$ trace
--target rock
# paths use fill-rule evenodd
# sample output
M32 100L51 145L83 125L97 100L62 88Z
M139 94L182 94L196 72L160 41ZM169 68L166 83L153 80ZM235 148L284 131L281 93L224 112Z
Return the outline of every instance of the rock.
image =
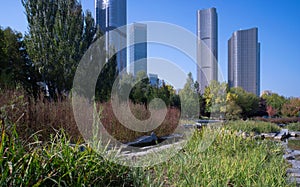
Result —
M264 138L269 139L273 139L276 135L276 133L263 133L260 135Z
M278 126L282 128L286 126L286 124L278 124Z
M288 160L295 160L295 157L293 156L289 156L284 159Z
M131 142L127 143L128 146L141 147L149 146L154 145L158 143L158 138L153 131L150 136L143 136L139 138L133 142Z
M253 139L258 140L263 140L265 137L262 135L255 135L254 134Z
M239 130L238 132L235 132L236 136L241 136L243 132L244 131Z
M300 161L296 160L288 160L286 161L292 165L292 168L296 169L300 169Z
M201 129L203 126L207 126L207 124L198 123L198 122L194 124L197 129Z
M195 128L200 129L204 126L206 126L200 123L196 123L194 124L184 124L183 127L188 128Z
M294 160L289 160L290 157L286 157L287 161L292 164L292 168L288 168L286 172L288 177L289 182L293 183L295 182L296 184L300 184L300 169L297 164L295 166L295 162L298 162Z
M300 169L290 168L286 170L288 171L287 172L288 174L293 173L299 173L300 175Z
M273 138L277 140L282 140L288 137L289 136L289 132L288 129L283 129Z
M240 130L237 132L235 132L235 135L241 137L245 139L250 136L249 133L244 132Z
M296 182L296 184L300 184L300 178L294 177L290 177L289 180L289 182L293 183Z
M300 173L296 172L298 173L289 173L290 178L291 177L295 177L299 178L300 177Z
M248 133L244 132L240 135L245 139L250 136Z
M296 137L300 136L300 132L290 132L290 136L292 137Z

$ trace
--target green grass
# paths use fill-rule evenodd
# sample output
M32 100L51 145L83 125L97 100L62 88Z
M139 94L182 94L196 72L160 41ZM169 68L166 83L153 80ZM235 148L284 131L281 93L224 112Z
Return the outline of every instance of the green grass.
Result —
M114 186L286 186L291 185L286 182L286 173L287 165L283 158L283 151L281 146L271 141L258 141L250 138L244 139L231 133L224 129L219 133L217 133L216 138L208 148L204 150L200 149L206 144L201 140L205 139L216 132L205 128L200 132L196 132L192 137L185 148L167 162L152 167L142 168L132 168L119 165L108 160L88 147L85 151L80 151L78 147L71 147L68 139L62 130L52 137L50 142L40 142L36 140L32 143L20 141L17 134L14 126L5 129L3 122L0 122L1 139L0 146L0 186Z
M287 125L286 128L290 130L291 131L300 131L300 123L291 123Z
M187 147L176 156L165 163L152 168L147 172L153 177L149 177L142 186L290 186L294 186L292 184L288 184L286 180L286 173L287 165L282 156L283 152L282 147L271 141L258 141L248 138L249 139L244 139L233 134L226 134L224 130L216 138L212 145L207 149L203 151L197 149L203 145L201 140L205 132L196 133L188 144Z
M235 131L240 131L240 130L247 133L271 133L278 132L280 131L280 127L279 127L275 124L267 122L255 121L230 121L226 124L226 128Z
M38 141L29 144L19 141L15 129L9 132L5 132L2 121L0 123L0 127L2 122L0 149L0 186L87 186L91 185L100 186L131 186L135 184L134 171L130 168L113 163L103 158L96 152L89 148L81 152L78 146L72 147L63 132L60 132L56 135L52 137L50 142L43 143Z
M288 147L293 150L300 150L300 140L288 140Z

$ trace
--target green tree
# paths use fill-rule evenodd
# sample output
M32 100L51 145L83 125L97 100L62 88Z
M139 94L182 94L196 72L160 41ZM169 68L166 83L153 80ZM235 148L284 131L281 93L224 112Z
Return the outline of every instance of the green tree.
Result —
M22 34L20 32L14 31L9 27L5 29L0 28L0 83L0 87L5 87L14 88L17 86L22 86L30 93L37 93L37 87L36 82L38 75L33 66L27 54L26 47L24 43Z
M282 115L286 116L287 117L299 117L300 115L300 98L290 98L287 102L283 104L281 111Z
M68 91L72 88L73 78L78 64L84 53L92 41L95 33L94 24L90 12L87 12L86 17L82 12L82 6L77 0L46 0L42 1L36 0L22 0L23 7L24 6L29 26L29 33L27 34L25 39L29 55L36 68L38 69L42 76L43 81L46 82L52 92L55 96L54 89L59 95L64 91Z
M181 114L183 117L190 118L198 118L199 116L199 102L197 92L195 89L194 84L195 84L192 75L192 73L189 73L187 79L186 83L185 83L184 87L179 93L181 104Z
M145 72L141 71L137 73L136 77L132 77L134 75L125 73L120 76L121 78L117 80L116 86L118 97L120 101L124 101L128 99L126 95L129 92L129 97L132 102L142 104L146 106L151 102L156 102L152 99L159 99L163 100L164 104L169 107L170 106L180 107L180 99L172 86L167 84L163 80L161 86L156 86L158 85L152 86L150 83L150 81ZM151 103L158 108L162 107L161 102Z
M258 110L256 114L256 116L261 116L259 117L266 116L268 115L267 109L268 109L266 102L266 100L261 97L259 99L259 105Z
M15 68L17 68L19 64L22 64L22 60L20 51L22 35L21 33L15 32L10 28L9 27L3 30L1 28L0 35L1 39L0 40L0 55L1 59L0 66L0 77L1 75L0 83L2 86L14 88L16 85L16 74Z
M238 95L237 96L235 103L242 109L241 115L244 119L250 117L252 117L256 115L258 110L259 110L259 103L260 99L255 94L247 92L243 89L240 87L236 87L238 88L232 88L230 89L230 93Z
M203 97L204 97L206 105L206 112L210 113L211 117L215 117L219 118L220 117L224 117L224 115L226 111L226 103L227 89L227 85L224 81L224 83L220 83L217 81L211 81L210 85L207 87L205 89Z
M200 91L200 84L196 81L195 80L194 87L194 88L197 94L199 103L199 118L201 118L203 116L209 116L209 115L206 110L206 103L204 98Z
M92 17L92 13L88 10L87 9L85 14L84 21L85 19L84 26L83 39L81 43L81 52L83 53L87 52L86 51L89 47L91 43L99 38L104 34L100 33L100 28L99 31L96 30L94 18ZM111 57L114 58L116 57Z
M5 78L6 73L7 75L6 71L7 71L6 69L9 65L7 58L6 50L5 47L6 49L5 37L4 32L0 26L0 77L1 77L0 81L0 85L4 86L2 85L6 82L4 80Z
M162 85L160 87L156 88L155 87L153 88L154 92L152 98L159 98L163 100L166 105L166 106L170 106L171 101L171 97L175 94L174 91L173 87L169 85L166 84L164 80L162 80Z
M276 113L280 115L281 115L281 111L282 107L287 101L284 97L279 95L280 94L274 93L273 93L269 95L265 94L262 95L262 98L266 100L267 106L271 107L278 112Z
M231 93L229 93L231 92L227 93L226 103L227 101L226 108L226 119L231 120L236 120L241 118L242 111L241 107L237 104L238 96L237 94Z
M181 108L181 105L180 96L176 94L175 94L171 96L170 99L170 105L171 107L175 107L179 109Z
M135 84L131 92L132 96L131 97L134 103L138 103L143 104L146 106L150 101L152 97L152 93L149 81L149 79L144 71L139 71L141 72L138 72L135 78Z
M114 82L116 80L118 73L117 75L116 65L117 67L116 60L116 55L114 55L104 66L99 76L96 87L96 100L98 100L102 102L109 101L109 100L111 97L111 93Z

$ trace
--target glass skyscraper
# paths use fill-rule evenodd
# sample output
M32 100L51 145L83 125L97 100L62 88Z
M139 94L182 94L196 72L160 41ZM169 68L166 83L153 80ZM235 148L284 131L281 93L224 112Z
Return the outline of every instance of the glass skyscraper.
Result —
M157 74L149 74L148 77L149 75L149 80L151 85L153 86L157 86L158 88L159 84L159 79Z
M130 27L129 37L130 45L130 61L129 59L130 65L129 63L130 68L130 72L135 76L136 76L138 72L142 71L146 73L147 76L147 24L135 23Z
M197 71L197 80L199 83L201 92L203 93L206 86L213 80L218 80L218 24L218 20L217 15L216 8L208 8L210 9L198 10L197 13L197 35L198 39L197 48L198 46L197 53L197 64L198 62Z
M127 61L127 57L126 48L122 48L127 45L127 31L126 27L127 21L127 0L95 0L95 6L96 24L100 29L103 34L106 34L106 49L109 54L116 52L117 68L119 72L126 68ZM117 31L110 34L108 32L113 30ZM122 29L118 28L122 26Z
M258 41L258 28L252 28L245 30L241 30L234 32L232 36L228 42L228 81L229 87L241 87L245 90L259 96L260 92L260 44Z

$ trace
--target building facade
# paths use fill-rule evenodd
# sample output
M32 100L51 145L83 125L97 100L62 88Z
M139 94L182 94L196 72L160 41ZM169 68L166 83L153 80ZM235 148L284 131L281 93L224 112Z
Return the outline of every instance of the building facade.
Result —
M132 73L134 77L135 75L136 77L137 73L143 71L147 75L147 24L135 23L130 27L129 35L130 47L130 54L129 59L130 65L129 63L130 69L130 73Z
M208 8L210 9L198 10L197 13L197 35L198 39L197 44L197 64L198 62L197 71L197 80L200 85L200 90L203 94L205 87L207 87L212 80L218 81L218 20L216 8Z
M250 92L258 96L260 95L260 44L258 41L258 28L252 28L245 30L241 30L234 32L232 36L228 42L228 81L229 87L242 87L245 91Z
M127 25L127 0L95 0L95 10L96 24L99 28L102 33L105 34L105 47L108 54L112 54L116 53L117 66L117 70L120 72L127 67L127 54L126 50L127 42L127 30L125 26ZM114 30L115 32L110 33L108 32Z
M159 79L157 74L150 74L148 75L150 83L152 86L157 86L158 88L159 84Z

